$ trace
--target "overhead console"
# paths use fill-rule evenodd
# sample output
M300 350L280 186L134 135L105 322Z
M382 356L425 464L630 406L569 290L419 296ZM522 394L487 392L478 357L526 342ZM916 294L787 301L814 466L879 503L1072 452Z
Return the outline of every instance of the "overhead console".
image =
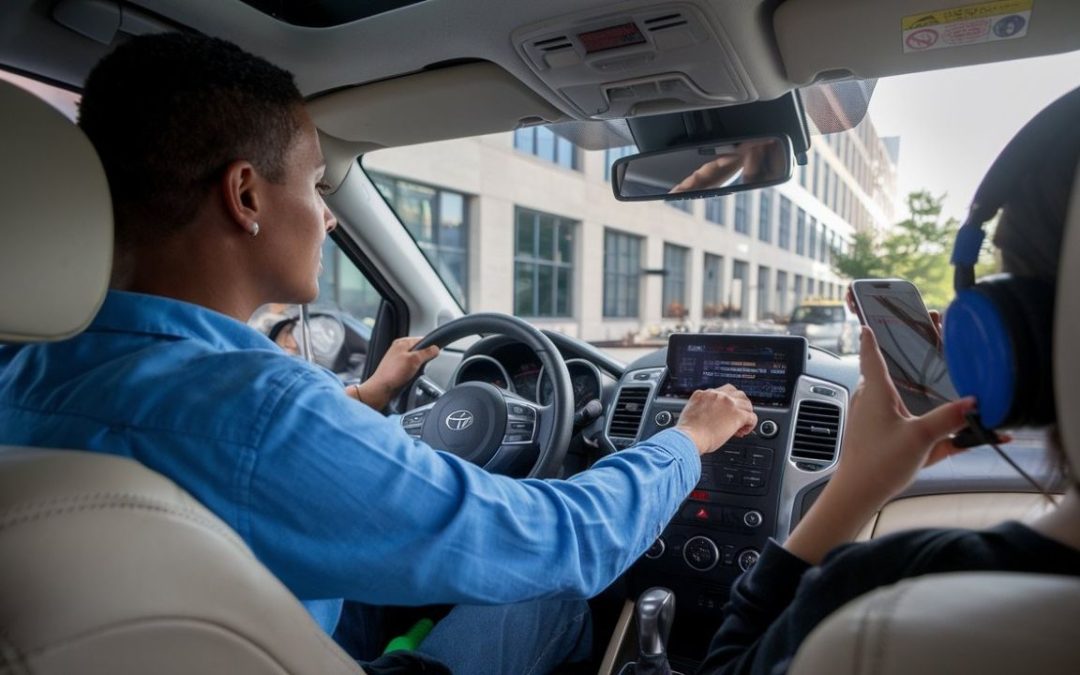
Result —
M599 119L623 118L631 115L670 112L746 102L756 98L736 59L735 51L719 27L711 23L699 7L686 3L675 3L613 13L583 12L515 30L512 38L524 62L555 92L584 117Z
M811 374L807 343L803 337L766 335L677 334L671 336L664 360L647 356L625 373L607 418L606 441L614 449L622 449L676 424L693 391L731 384L748 394L758 417L758 426L748 437L735 439L702 458L702 478L653 547L633 570L630 581L636 592L657 584L673 589L679 597L678 606L695 612L718 613L736 576L754 564L769 537L783 541L789 533L796 504L835 468L848 399L847 387Z

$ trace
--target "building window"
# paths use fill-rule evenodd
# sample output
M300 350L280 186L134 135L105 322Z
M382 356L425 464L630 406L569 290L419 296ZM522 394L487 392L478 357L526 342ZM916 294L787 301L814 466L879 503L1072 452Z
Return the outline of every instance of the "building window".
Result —
M787 272L778 270L776 274L776 294L778 305L778 311L781 316L786 316L790 313L791 309L788 303Z
M758 239L764 242L771 243L772 239L772 219L771 217L773 188L769 188L760 192L759 203L759 216Z
M819 255L818 257L821 262L826 262L828 257L829 237L831 233L823 224L821 230L821 235L819 251Z
M796 247L795 252L800 255L805 255L805 241L806 219L806 212L800 207L797 212L796 227Z
M688 248L672 244L665 243L663 254L664 258L663 297L663 317L684 319L688 312L686 305L687 273Z
M725 223L725 214L726 200L718 197L705 200L705 218L709 221L721 225Z
M467 307L468 275L468 247L469 237L467 196L461 193L404 180L373 172L369 175L382 195L416 241L419 247L462 307Z
M809 236L807 256L813 260L817 255L818 250L817 243L817 232L818 230L816 220L811 217L809 225Z
M703 318L716 318L724 315L722 278L723 272L723 260L721 256L705 253L703 269L703 301L702 314Z
M749 294L749 263L734 259L733 264L731 289L729 293L729 304L732 309L732 314L736 317L741 318L745 317Z
M641 237L605 228L604 256L603 316L614 318L634 318L639 316L639 306L641 271Z
M815 294L815 280L808 277L806 280L806 287L807 296L812 298Z
M514 148L541 158L569 169L580 169L579 153L577 148L569 140L555 134L548 127L540 126L519 129L514 132Z
M812 185L812 192L816 197L820 197L819 187L821 176L821 166L820 155L814 151Z
M638 151L635 146L624 146L622 147L605 149L604 166L604 180L610 183L612 165L616 160L634 154Z
M781 196L779 210L778 239L778 245L781 249L790 250L791 228L791 213L792 203L787 197Z
M689 214L692 213L692 200L685 199L683 200L673 200L665 202L667 205Z
M741 192L736 195L735 200L734 225L734 230L739 233L744 234L749 234L749 223L748 219L749 197L746 192Z
M521 208L516 208L514 275L514 311L516 315L531 317L572 317L573 254L577 222L556 216Z
M771 311L770 301L771 293L770 270L767 266L759 266L757 277L757 315L759 320L765 319Z
M796 274L794 277L794 293L796 306L801 305L804 297L803 281L803 276Z

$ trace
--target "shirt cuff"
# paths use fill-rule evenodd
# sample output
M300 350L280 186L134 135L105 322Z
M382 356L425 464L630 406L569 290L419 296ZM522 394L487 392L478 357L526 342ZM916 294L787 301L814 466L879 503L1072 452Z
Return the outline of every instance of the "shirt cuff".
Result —
M654 444L669 452L676 459L693 467L699 479L701 466L700 455L696 445L686 433L676 428L672 428L659 432L642 443Z

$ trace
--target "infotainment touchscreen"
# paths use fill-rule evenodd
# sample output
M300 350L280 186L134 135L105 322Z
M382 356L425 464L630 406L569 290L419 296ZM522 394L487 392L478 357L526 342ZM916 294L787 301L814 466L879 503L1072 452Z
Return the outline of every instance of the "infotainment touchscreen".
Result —
M730 383L745 392L755 406L778 407L790 407L798 377L803 373L806 356L806 340L796 336L731 335L721 334L674 334L669 339L667 357L667 374L659 395L686 398L699 389L718 387Z

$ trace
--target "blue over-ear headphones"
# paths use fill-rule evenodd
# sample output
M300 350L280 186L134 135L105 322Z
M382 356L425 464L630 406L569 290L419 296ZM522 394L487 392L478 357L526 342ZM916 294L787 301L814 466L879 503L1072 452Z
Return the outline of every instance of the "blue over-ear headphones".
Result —
M1056 143L1076 142L1080 125L1080 88L1051 103L1022 128L996 159L976 192L969 214L959 231L952 255L956 296L946 312L944 327L945 358L952 381L959 395L976 397L979 424L985 429L1047 425L1056 421L1051 366L1055 285L1047 280L1000 274L975 282L975 267L985 235L983 227L1010 198L1020 177L1029 172Z

